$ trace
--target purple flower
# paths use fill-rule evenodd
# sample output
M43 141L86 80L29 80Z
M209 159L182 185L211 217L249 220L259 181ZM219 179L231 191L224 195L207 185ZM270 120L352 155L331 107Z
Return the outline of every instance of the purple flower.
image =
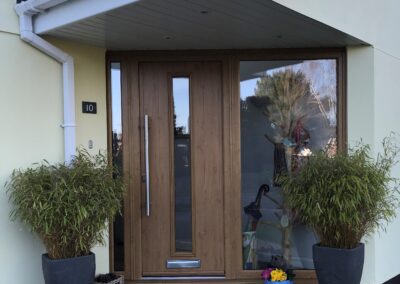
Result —
M272 268L266 268L266 269L262 271L261 276L263 280L268 280L270 277L270 275L273 270Z

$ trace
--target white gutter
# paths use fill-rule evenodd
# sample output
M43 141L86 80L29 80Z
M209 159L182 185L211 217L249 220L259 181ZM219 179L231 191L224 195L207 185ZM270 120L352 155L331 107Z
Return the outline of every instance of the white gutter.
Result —
M75 115L74 73L74 65L73 58L69 55L43 39L34 33L33 28L32 17L37 14L43 12L44 10L66 1L67 0L28 0L28 1L17 4L15 8L16 11L19 16L20 28L20 35L21 39L53 58L63 65L63 98L64 120L63 124L61 126L64 130L64 150L65 162L69 163L74 155L76 150Z

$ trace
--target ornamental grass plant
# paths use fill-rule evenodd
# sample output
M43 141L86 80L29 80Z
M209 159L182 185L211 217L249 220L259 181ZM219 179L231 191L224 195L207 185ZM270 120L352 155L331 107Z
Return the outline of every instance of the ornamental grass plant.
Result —
M371 156L370 146L361 143L346 153L340 152L331 157L324 152L319 152L311 156L306 164L296 173L281 178L282 186L287 202L301 221L313 228L319 237L321 246L346 249L351 249L358 246L363 236L371 234L378 228L383 228L395 215L395 210L398 205L399 180L392 177L391 170L398 160L399 149L392 134L383 140L383 151L374 160Z
M14 206L11 213L11 218L19 220L31 227L32 231L42 239L50 258L55 259L69 258L88 255L93 246L104 241L103 236L108 222L112 221L115 215L120 209L124 191L124 185L121 177L117 174L115 169L107 161L107 156L102 153L92 156L86 151L81 148L68 166L62 163L52 165L45 161L34 167L23 170L15 170L12 174L9 181L6 185L10 200Z

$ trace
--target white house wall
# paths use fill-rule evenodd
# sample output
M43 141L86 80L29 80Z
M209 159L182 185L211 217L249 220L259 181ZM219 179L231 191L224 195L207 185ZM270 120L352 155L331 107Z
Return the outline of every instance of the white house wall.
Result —
M77 144L88 148L88 141L93 140L93 149L88 151L94 154L100 149L107 149L107 112L106 107L105 56L105 50L101 48L85 45L73 43L69 41L62 40L50 37L46 37L45 39L69 54L74 58L75 67L76 117L76 126ZM81 105L82 101L97 102L97 114L83 114Z
M373 47L352 47L347 49L347 99L348 109L347 113L348 117L348 140L350 144L354 144L362 138L366 143L372 144L374 141L374 130L372 126L374 121L374 51Z
M15 34L19 33L18 18L15 14L14 9L15 1L6 0L2 0L1 2L0 0L0 31L3 32L13 33Z
M400 95L399 81L400 75L400 58L380 50L374 49L375 93L374 99L375 113L374 127L375 149L377 150L381 149L381 144L382 138L386 136L390 131L394 131L400 135L400 121L399 117ZM382 283L386 280L400 273L400 266L398 261L400 249L399 239L400 233L400 207L398 210L398 216L396 220L389 224L387 231L376 234L375 238L375 254L376 258L375 273L376 283ZM399 164L393 172L393 175L400 177L400 167Z
M99 150L103 150L107 149L107 119L105 69L105 49L70 42L52 38L45 39L69 54L74 58L75 72L75 93L76 131L77 147L84 147L92 154L96 154ZM97 246L93 251L96 255L96 269L98 273L109 271L109 246L108 248L107 238L105 246ZM82 114L82 101L97 102L97 114ZM88 149L90 139L93 145L93 149Z
M301 0L272 0L278 3L307 16L345 32L369 43L374 42L375 34L374 32L376 19L375 18L375 7L384 1L386 10L386 2L395 2L398 0L386 0L382 1L378 0Z
M374 133L375 108L374 107L374 47L353 47L347 49L347 65L348 63L347 73L348 83L347 81L348 127L348 140L350 145L354 145L362 139L366 143L373 145L375 140ZM376 253L375 238L371 237L364 240L366 244L365 249L365 260L362 283L365 284L376 284L381 282L376 282L375 277Z
M400 25L400 17L397 15L400 8L400 1L396 0L323 0L272 0L278 3L305 15L360 39L372 45L376 48L384 52L400 58L400 38L398 35L398 28Z
M381 140L392 132L400 133L399 115L400 95L399 89L400 67L400 58L382 50L372 47L356 47L347 49L348 63L348 93L348 130L349 142L354 145L361 137L365 143L371 144L374 154L382 150ZM381 231L370 237L365 239L366 245L366 256L362 284L381 284L400 273L398 260L400 227L400 207L397 211L398 217L388 225L386 231ZM398 164L393 171L393 176L400 177L400 168ZM400 136L396 136L398 144Z
M351 146L361 139L365 142L372 145L372 149L375 154L381 150L381 143L383 138L393 132L400 134L399 114L400 96L399 88L400 68L400 58L383 50L371 46L367 47L355 47L347 48L347 88L348 140ZM366 245L366 253L362 284L381 284L400 273L398 261L400 226L400 209L398 209L398 217L389 224L386 231L381 231L365 239ZM400 166L393 170L393 176L400 177ZM397 136L398 144L400 136Z
M41 254L44 250L40 240L33 236L25 226L18 223L11 223L8 217L10 210L10 206L3 186L13 169L30 166L32 162L39 161L45 158L52 162L63 161L63 130L58 126L62 121L61 71L59 64L22 42L17 34L7 33L1 27L0 34L0 102L0 128L1 132L0 163L0 225L1 229L0 240L0 265L4 283L43 283L41 272Z
M0 0L0 126L1 136L0 159L0 251L1 283L30 284L44 284L41 269L41 255L45 250L40 240L33 236L24 225L11 222L8 217L10 208L4 186L4 184L14 168L26 168L36 162L46 159L51 162L60 162L64 161L63 129L59 126L63 123L62 90L62 68L60 64L21 40L19 36L18 19L14 11L15 0ZM107 147L106 122L105 53L104 49L92 47L50 39L53 43L74 57L75 63L77 144L87 147L89 139L93 141L94 148L90 151L94 153ZM97 271L104 272L109 271L108 243L105 247L95 247ZM97 102L97 115L82 114L81 107L82 100Z

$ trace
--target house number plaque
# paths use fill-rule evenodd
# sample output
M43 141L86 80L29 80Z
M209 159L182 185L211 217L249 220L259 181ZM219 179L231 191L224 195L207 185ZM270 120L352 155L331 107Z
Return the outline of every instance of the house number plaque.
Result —
M93 114L97 114L97 104L96 102L92 102L82 101L82 112L85 113Z

